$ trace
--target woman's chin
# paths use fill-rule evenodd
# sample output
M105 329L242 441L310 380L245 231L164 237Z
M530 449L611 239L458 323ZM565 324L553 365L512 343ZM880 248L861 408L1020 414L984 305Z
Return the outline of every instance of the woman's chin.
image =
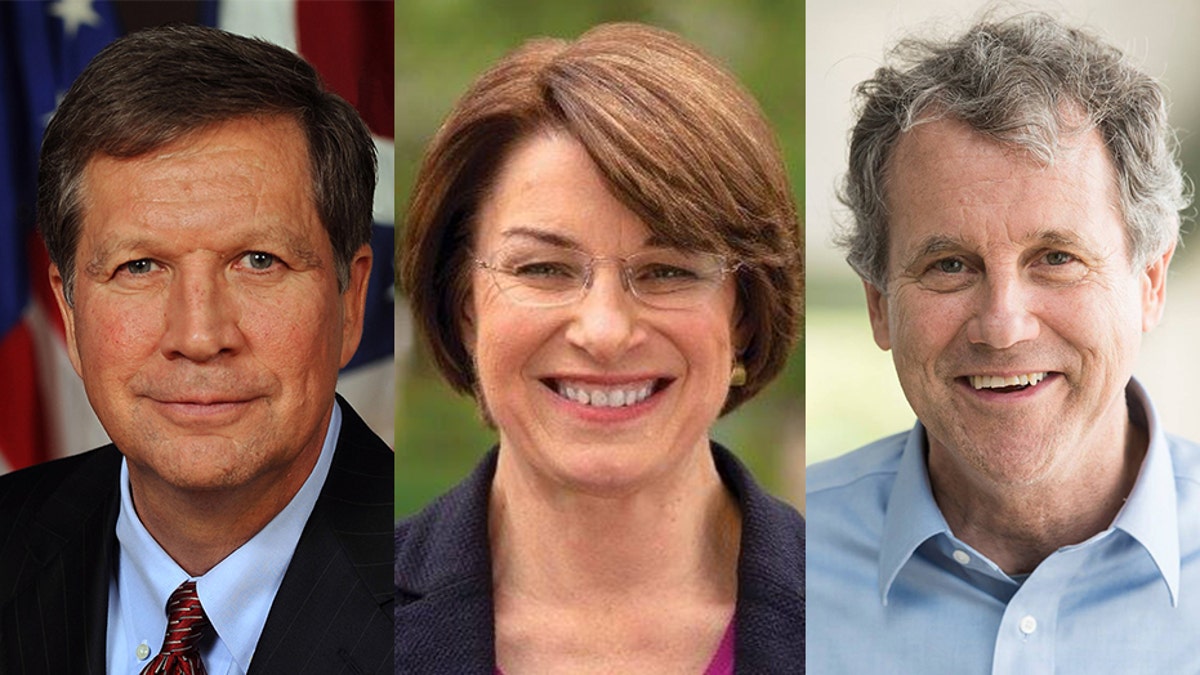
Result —
M613 498L627 496L673 482L678 478L673 475L680 471L680 463L666 458L649 458L645 452L636 452L626 449L610 448L605 451L594 447L577 452L573 457L555 457L547 471L551 481L562 488L579 494Z

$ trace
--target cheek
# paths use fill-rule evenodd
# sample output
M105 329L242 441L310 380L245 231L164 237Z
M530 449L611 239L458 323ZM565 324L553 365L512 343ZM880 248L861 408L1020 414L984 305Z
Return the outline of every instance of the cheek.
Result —
M728 375L733 363L734 354L732 340L732 331L728 317L716 315L697 317L693 320L679 319L668 324L662 325L659 331L674 343L687 361L692 371L710 373L713 380L720 382L723 388L728 384Z
M889 304L889 323L892 357L901 383L919 377L925 379L940 379L938 368L956 360L968 341L964 332L972 314L971 299L967 294L925 296L914 292L906 296L897 294Z
M1136 355L1142 339L1141 322L1143 316L1137 286L1131 283L1128 288L1106 289L1102 292L1093 292L1074 294L1062 298L1053 315L1055 331L1082 353L1103 360L1131 359Z
M275 370L288 370L307 376L323 372L326 364L333 363L334 368L340 359L341 331L339 296L317 290L310 290L282 296L246 296L240 304L238 328L246 341L248 350L259 360L267 363Z
M503 308L497 305L485 305L476 309L476 337L473 352L481 384L488 389L491 380L498 378L502 381L517 381L510 376L520 373L524 365L553 334L554 328L543 319L507 306Z
M163 310L158 303L128 298L79 297L76 302L75 337L84 371L135 371L139 364L154 353L164 330Z
M892 348L895 353L913 353L923 360L929 357L921 355L951 341L963 322L962 316L966 306L961 298L950 298L946 296L922 297L918 293L906 296L896 295L889 304L889 325L892 338Z

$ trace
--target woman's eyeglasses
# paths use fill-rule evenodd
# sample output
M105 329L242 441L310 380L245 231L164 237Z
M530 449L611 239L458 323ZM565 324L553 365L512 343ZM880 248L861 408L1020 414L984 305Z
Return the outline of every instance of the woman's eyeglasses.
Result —
M650 307L669 310L693 308L711 299L726 277L740 267L741 263L730 263L723 255L666 248L648 250L625 257L596 257L576 249L544 245L519 245L500 249L487 260L475 258L476 265L488 272L501 292L515 303L527 307L550 308L568 305L582 298L591 287L598 265L610 263L618 267L623 288L631 292L639 301Z

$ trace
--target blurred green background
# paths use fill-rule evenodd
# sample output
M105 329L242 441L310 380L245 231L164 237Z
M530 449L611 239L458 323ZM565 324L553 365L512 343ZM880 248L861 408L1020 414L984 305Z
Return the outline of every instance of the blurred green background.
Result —
M422 151L453 104L473 80L500 57L529 38L543 36L574 38L595 24L612 21L639 21L675 31L723 63L757 99L778 135L800 209L804 172L804 3L792 0L606 1L549 3L542 0L522 0L500 3L477 0L410 0L396 5L396 198L400 213L397 224L403 237L403 218ZM401 297L397 322L396 516L411 514L464 477L496 438L481 422L471 399L454 395L436 373L422 344L412 336ZM804 452L804 346L799 344L785 373L758 397L718 423L712 435L733 448L769 490L802 508Z

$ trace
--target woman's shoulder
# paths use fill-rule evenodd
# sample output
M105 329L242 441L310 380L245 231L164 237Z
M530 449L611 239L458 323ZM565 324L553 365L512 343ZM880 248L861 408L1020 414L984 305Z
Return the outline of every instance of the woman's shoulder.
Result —
M726 485L735 495L743 512L743 517L752 521L752 525L781 530L798 536L802 551L805 525L804 519L793 505L772 495L762 488L751 472L732 451L718 443L712 441L711 446L717 469Z
M782 580L785 585L802 587L805 540L805 521L798 511L790 504L770 494L759 485L747 467L728 449L714 442L712 448L715 464L727 487L734 493L742 512L742 574Z
M420 595L428 590L461 578L488 572L487 521L488 494L495 469L496 452L493 448L468 477L413 516L400 520L395 529L395 583L401 594Z

